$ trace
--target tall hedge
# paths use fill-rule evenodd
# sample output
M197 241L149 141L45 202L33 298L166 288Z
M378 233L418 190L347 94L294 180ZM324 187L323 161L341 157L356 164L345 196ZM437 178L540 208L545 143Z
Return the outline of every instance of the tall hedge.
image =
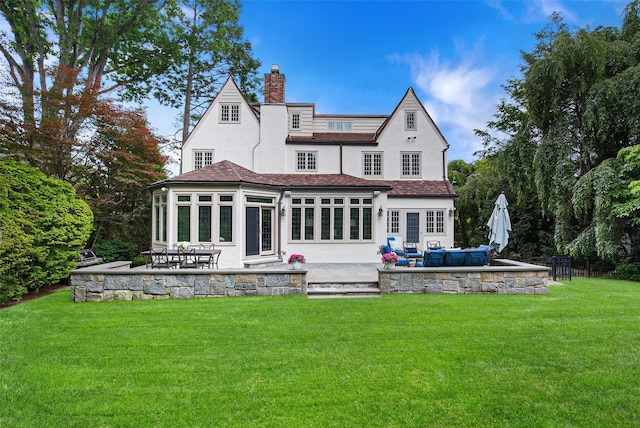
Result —
M0 157L0 301L19 300L22 295L48 285L54 284L68 276L69 271L75 268L79 250L84 246L92 229L93 215L88 205L77 197L71 185L63 181L47 177L37 169Z

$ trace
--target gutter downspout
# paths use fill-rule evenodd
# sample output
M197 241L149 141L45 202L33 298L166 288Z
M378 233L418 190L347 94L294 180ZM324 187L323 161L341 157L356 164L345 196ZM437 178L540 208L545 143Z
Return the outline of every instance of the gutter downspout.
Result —
M255 151L257 147L261 144L261 139L260 132L259 132L257 144L252 148L252 166L251 170L255 172Z
M277 220L278 218L277 225L277 239L276 243L277 247L277 254L279 261L283 262L282 251L282 233L281 235L282 227L282 201L284 197L284 190L281 189L280 197L277 202Z
M343 144L340 144L340 151L339 155L340 167L340 174L343 174Z

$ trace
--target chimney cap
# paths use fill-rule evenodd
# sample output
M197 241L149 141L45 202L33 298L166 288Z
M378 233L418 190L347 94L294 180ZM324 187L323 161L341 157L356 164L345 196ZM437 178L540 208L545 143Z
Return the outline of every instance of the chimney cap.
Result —
M277 64L273 64L271 67L271 73L275 73L279 74L279 65Z

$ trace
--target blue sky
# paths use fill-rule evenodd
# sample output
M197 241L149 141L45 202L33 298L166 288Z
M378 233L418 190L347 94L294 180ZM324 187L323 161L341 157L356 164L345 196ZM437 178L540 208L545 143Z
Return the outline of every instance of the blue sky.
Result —
M240 20L248 40L252 43L255 55L262 63L260 75L269 72L271 64L279 64L281 73L286 74L286 102L314 102L318 113L375 114L390 114L411 85L450 143L449 160L460 159L470 162L476 158L472 154L481 148L481 141L473 133L474 128L484 129L504 93L501 86L511 77L518 75L521 62L520 50L529 51L535 44L534 34L546 25L548 16L554 11L561 13L568 25L575 27L620 26L626 1L571 1L545 0L503 1L497 0L447 1L279 1L243 0ZM160 130L161 123L171 123L149 109L151 124Z

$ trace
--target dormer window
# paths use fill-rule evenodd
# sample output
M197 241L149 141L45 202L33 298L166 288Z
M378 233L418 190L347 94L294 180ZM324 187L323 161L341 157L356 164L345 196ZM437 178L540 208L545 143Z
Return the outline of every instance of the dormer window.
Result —
M416 130L416 123L415 118L416 120L416 115L414 111L408 111L406 112L405 113L405 130Z
M327 122L327 131L344 132L351 132L352 128L352 123L350 122L338 121L331 121Z
M300 114L298 113L294 113L292 114L291 123L291 128L294 129L300 129Z
M220 104L220 122L225 123L240 123L240 106L237 104Z

